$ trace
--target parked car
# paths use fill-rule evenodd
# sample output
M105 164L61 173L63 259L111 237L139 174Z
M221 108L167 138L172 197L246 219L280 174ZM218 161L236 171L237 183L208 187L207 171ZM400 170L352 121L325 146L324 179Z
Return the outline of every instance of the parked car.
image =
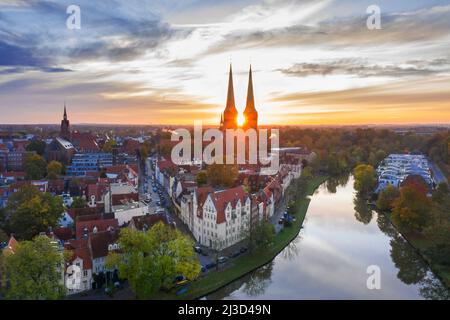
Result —
M202 264L201 268L201 272L206 272L207 269L205 265L204 267Z
M222 256L218 258L218 263L221 264L222 264L228 261L228 258L224 256Z
M217 264L214 262L212 262L210 263L205 266L207 270L208 269L211 269L215 267L216 267Z
M198 253L202 253L202 248L199 246L194 246L194 251Z
M282 217L278 220L278 224L283 224L285 219Z
M228 255L229 258L235 258L239 256L240 255L240 251L235 251L237 252L233 252Z
M240 253L245 253L248 249L248 248L244 246L240 248Z

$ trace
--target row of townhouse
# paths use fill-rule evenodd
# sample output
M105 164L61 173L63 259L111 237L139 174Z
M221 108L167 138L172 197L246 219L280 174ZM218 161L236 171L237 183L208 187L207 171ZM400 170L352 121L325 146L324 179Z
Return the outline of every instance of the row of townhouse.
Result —
M185 223L198 243L205 246L220 250L233 245L244 239L248 234L250 226L258 221L267 220L272 217L283 196L285 191L294 179L299 178L301 174L301 166L288 165L282 167L278 175L269 178L263 189L255 193L249 193L243 185L223 190L216 190L211 187L197 187L193 184L179 181L177 191L171 194L177 197L174 202L179 202L179 211L181 220Z

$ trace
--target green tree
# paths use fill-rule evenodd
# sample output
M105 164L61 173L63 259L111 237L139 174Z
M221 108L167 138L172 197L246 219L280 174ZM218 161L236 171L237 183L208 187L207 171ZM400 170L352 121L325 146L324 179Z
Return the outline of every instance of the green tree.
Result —
M9 238L5 231L4 232L1 228L0 231L0 243L8 242Z
M33 140L26 146L26 150L29 151L35 151L38 155L43 156L45 153L46 148L46 144L44 141L40 140Z
M72 208L86 208L88 206L86 200L81 197L74 197L73 200L71 207Z
M427 197L427 196L418 190L412 187L403 187L400 192L400 196L393 202L392 219L395 225L402 230L407 232L416 231L420 232L427 222L427 214L431 207L431 202Z
M249 245L251 250L262 248L266 248L273 242L275 235L275 230L273 224L269 222L265 221L259 221L252 226L250 233L250 240Z
M31 180L39 180L44 178L46 174L47 164L45 160L42 156L36 154L34 155L30 155L26 158L25 163L25 167L26 179Z
M377 182L376 173L374 168L370 165L366 165L362 164L357 166L354 170L354 175L355 179L354 186L357 191L361 194L366 195L372 191L373 191L376 186Z
M42 300L59 299L64 296L63 273L62 269L64 265L63 255L58 250L47 236L39 236L30 241L23 241L18 244L16 252L13 254L5 252L4 263L4 279L8 281L9 286L6 292L7 299L25 299Z
M206 185L207 183L208 178L207 173L206 171L202 171L198 173L195 179L196 179L197 184L200 186Z
M56 161L51 161L47 166L47 178L52 180L56 179L61 175L63 170L63 166L60 162Z
M219 164L212 164L207 167L207 175L209 184L216 187L232 187L234 184L238 176L238 171L235 165Z
M160 289L173 287L174 278L179 275L183 275L190 280L194 279L200 271L200 266L193 248L193 241L179 231L169 226L162 223L157 223L147 232L138 231L127 228L122 230L120 235L119 242L121 253L113 253L108 256L106 265L110 268L118 268L120 278L127 279L130 286L139 299L149 298Z
M49 227L56 227L59 219L64 210L62 198L53 196L48 193L43 193L33 186L25 186L15 193L9 198L6 210L8 218L6 222L9 231L14 232L15 236L19 239L29 240L41 232L47 231Z
M383 190L380 193L376 204L379 209L383 211L390 211L392 208L394 200L398 198L400 194L399 190L390 184Z

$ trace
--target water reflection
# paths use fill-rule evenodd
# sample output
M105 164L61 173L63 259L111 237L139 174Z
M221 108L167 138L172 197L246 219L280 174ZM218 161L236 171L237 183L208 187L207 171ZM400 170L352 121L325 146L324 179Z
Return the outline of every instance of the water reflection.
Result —
M240 279L207 297L211 299L421 299L449 299L449 292L434 276L422 259L396 230L383 214L379 214L371 210L364 200L357 197L353 187L353 178L344 177L326 183L312 196L304 226L298 237L275 258L271 263ZM369 265L378 265L381 270L381 290L368 290L366 284L368 275L366 271Z
M358 194L357 194L353 200L355 213L354 214L356 219L366 225L370 223L372 219L373 215L373 211L367 203L366 199L365 199Z

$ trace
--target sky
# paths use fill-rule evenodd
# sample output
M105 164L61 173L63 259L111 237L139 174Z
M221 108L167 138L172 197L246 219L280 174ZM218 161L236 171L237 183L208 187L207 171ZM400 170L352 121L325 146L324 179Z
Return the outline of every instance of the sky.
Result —
M233 66L235 99L238 110L243 111L245 106L249 64L252 64L255 99L260 124L311 125L450 123L450 1L418 0L297 0L213 0L150 0L104 1L74 0L66 1L0 0L0 123L59 123L65 102L71 123L164 124L191 124L198 119L209 125L219 123L221 113L225 107L229 64ZM81 29L67 29L67 7L73 4L80 6ZM381 29L368 30L366 22L370 15L366 11L370 5L377 5L381 12Z

